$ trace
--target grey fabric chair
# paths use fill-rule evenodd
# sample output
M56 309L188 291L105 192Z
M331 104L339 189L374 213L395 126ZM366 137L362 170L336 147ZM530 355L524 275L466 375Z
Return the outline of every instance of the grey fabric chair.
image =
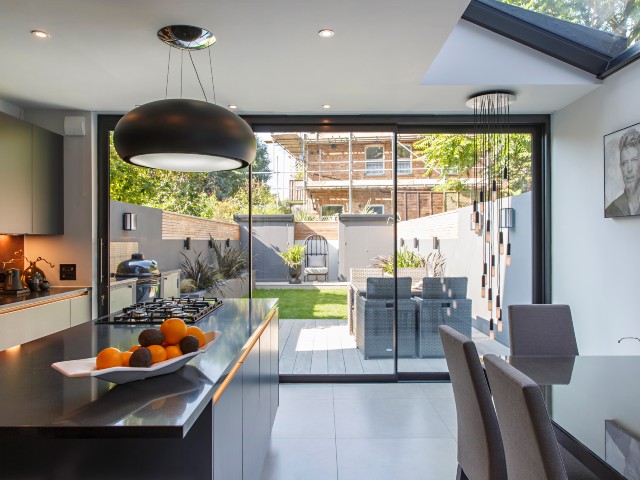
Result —
M474 342L449 326L439 326L439 332L453 388L457 415L459 479L468 478L472 480L507 480L507 471L501 435L490 393Z
M358 295L356 312L357 318L355 323L356 345L363 353L366 359L373 357L393 357L394 279L390 278L369 278L367 281L366 296ZM404 357L414 357L416 353L416 333L417 329L415 304L411 299L411 278L397 278L398 344L398 355Z
M536 356L572 356L579 355L570 309L569 305L553 305L539 304L537 305L512 305L508 307L509 330L511 355Z
M503 442L508 475L510 479L527 480L597 480L595 476L581 463L558 445L544 402L541 391L537 384L524 374L495 355L484 355L484 363L494 401Z

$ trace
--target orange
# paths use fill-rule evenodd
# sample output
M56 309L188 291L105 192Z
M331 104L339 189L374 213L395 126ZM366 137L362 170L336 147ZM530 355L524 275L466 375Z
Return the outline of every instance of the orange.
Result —
M123 363L120 350L116 348L112 347L108 347L99 352L96 358L96 369L102 369L122 366Z
M166 354L166 358L167 360L181 356L182 356L182 352L179 347L180 346L168 346L165 348Z
M122 364L122 366L127 367L131 366L130 365L129 362L130 358L133 353L134 352L128 351L126 352L121 352Z
M167 354L164 348L160 345L149 345L147 348L151 351L152 359L152 364L158 363L163 361L167 359Z
M132 352L133 352L142 347L140 345L136 345L134 346L133 346L127 351Z
M199 327L195 326L189 326L187 329L186 333L187 335L191 335L197 338L199 342L199 348L200 348L206 343L206 339L204 333Z
M175 345L179 343L187 334L187 327L184 321L180 319L176 318L169 318L162 323L159 330L163 333L166 342L170 345Z

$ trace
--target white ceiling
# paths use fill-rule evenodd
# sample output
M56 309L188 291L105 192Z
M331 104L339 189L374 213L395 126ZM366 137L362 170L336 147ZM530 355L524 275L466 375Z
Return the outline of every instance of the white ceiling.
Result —
M469 113L464 104L468 95L491 86L512 87L520 96L512 111L516 113L549 113L563 107L595 88L599 82L578 70L460 20L469 0L350 0L180 0L2 0L0 22L3 46L0 50L0 99L28 108L54 108L123 113L140 104L164 97L169 48L156 39L156 31L167 24L192 24L212 30L218 41L211 49L217 98L220 105L237 104L239 114ZM184 59L184 97L203 98L188 57ZM211 85L207 50L192 54L210 101ZM180 96L180 52L172 50L169 97ZM28 33L35 28L49 32L52 38L41 41ZM337 35L325 40L316 34L322 28L333 28ZM320 108L325 102L333 106L329 111ZM530 65L529 73L516 65ZM504 59L487 48L506 54Z

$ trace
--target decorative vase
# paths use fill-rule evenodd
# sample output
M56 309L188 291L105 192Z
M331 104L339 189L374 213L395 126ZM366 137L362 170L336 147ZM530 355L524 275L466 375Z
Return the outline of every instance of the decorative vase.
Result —
M36 261L30 263L29 267L24 271L21 278L23 285L28 285L32 280L37 279L38 285L46 280L45 274L41 269L36 266Z
M289 274L291 278L289 281L289 284L301 284L301 282L299 278L301 274L301 265L297 265L294 267L289 267Z

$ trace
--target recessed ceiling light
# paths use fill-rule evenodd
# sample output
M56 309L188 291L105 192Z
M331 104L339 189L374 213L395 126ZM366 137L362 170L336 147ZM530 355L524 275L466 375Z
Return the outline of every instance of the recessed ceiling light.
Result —
M51 35L44 31L38 30L32 30L30 33L35 36L43 39L52 37L51 36Z
M329 104L324 104L323 103L322 108L327 109L331 108L331 105Z
M318 32L318 35L323 38L329 38L334 36L335 34L336 33L332 30L330 29L323 29Z
M227 108L232 109L237 109L237 105L233 104L231 104L227 106L229 107Z

